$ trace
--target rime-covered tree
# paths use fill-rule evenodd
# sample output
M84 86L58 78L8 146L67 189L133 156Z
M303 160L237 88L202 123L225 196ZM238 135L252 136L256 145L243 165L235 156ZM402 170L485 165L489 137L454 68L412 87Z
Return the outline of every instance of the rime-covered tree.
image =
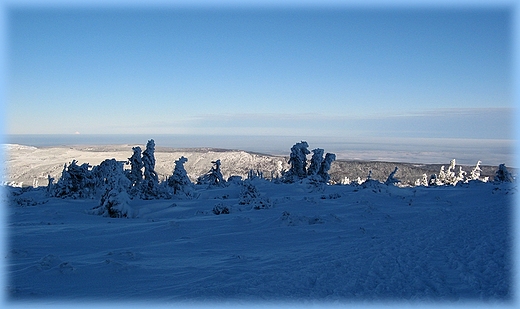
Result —
M372 179L372 170L369 170L369 172L367 176L365 181L371 181Z
M52 195L58 197L85 198L90 198L94 197L95 191L96 181L90 169L91 167L87 162L81 165L77 165L77 161L73 160L69 165L65 164L60 178L54 187Z
M214 165L207 174L200 176L197 180L197 184L207 184L211 186L223 186L225 185L225 181L222 174L220 170L221 163L220 160L218 160L210 162L214 164Z
M514 177L513 176L507 169L505 165L506 164L500 164L497 171L496 172L494 178L494 182L500 183L501 182L512 182L514 181Z
M465 181L467 172L466 172L462 170L462 166L459 166L459 171L457 175L456 180L457 182L455 184L459 182L463 182Z
M427 174L423 174L421 179L417 179L415 182L415 186L423 186L427 187L429 183Z
M153 138L147 142L145 151L143 151L142 155L142 159L144 170L144 178L142 186L142 192L144 198L153 198L158 197L159 193L158 184L158 176L155 170L155 159L154 155L155 149L155 144Z
M109 160L106 160L100 165L99 174L103 175L101 180L104 184L105 189L98 206L92 209L91 213L107 217L118 218L126 218L134 216L134 212L130 205L130 198L127 191L131 186L131 182L124 173L123 166L124 162L113 159Z
M141 147L137 146L132 148L133 152L132 156L128 159L128 163L129 163L131 167L129 172L127 176L131 182L132 186L134 187L138 187L141 183L143 178L143 174L142 170L144 166L142 158L142 152Z
M481 161L478 161L476 164L475 168L470 172L470 180L479 180L480 178L481 173L482 169L480 167Z
M47 195L49 196L53 196L54 188L54 178L49 175L48 176L48 184L46 190Z
M271 172L271 178L276 180L277 181L282 176L284 172L283 163L282 161L277 161L275 170Z
M306 155L310 154L310 151L308 149L309 146L307 142L303 141L292 146L291 151L290 157L288 162L290 165L290 169L283 176L283 182L292 182L297 181L306 177L307 175L306 168L307 162Z
M444 184L452 185L456 185L456 184L458 181L458 179L455 173L455 169L456 163L455 159L452 159L450 162L450 167L449 165L447 172L446 170Z
M436 185L444 185L446 181L446 177L445 166L441 166L440 170L438 175L434 174L435 175L432 175L430 183Z
M463 171L461 166L459 166L459 170L457 173L455 172L456 166L456 161L454 158L450 161L450 165L446 171L442 165L439 172L439 176L435 174L431 176L429 184L433 186L452 185L454 186L460 183L467 181L466 175L467 173Z
M184 167L184 163L185 163L189 160L183 156L175 161L175 165L173 173L168 179L168 185L173 188L175 194L182 193L189 196L192 191L192 183L190 180Z
M92 173L96 180L96 191L104 193L108 187L112 185L113 180L119 178L122 173L124 175L123 161L118 161L114 159L106 159L98 165L92 168ZM124 189L126 190L130 189L131 185L131 181L129 179L128 186Z
M320 170L324 157L323 159L324 150L319 148L317 148L312 150L313 155L311 159L310 165L306 173L310 176L318 174Z
M400 180L396 178L395 177L396 172L397 174L398 168L399 167L395 167L394 171L390 173L390 174L385 182L386 185L394 185L400 182Z
M478 161L475 166L470 173L470 174L467 179L467 182L472 181L477 181L488 182L489 178L490 177L486 177L480 178L482 170L480 167L481 161Z
M332 162L336 160L336 155L332 153L326 153L325 157L321 163L320 168L318 172L318 174L323 180L323 182L328 183L330 179L330 175L328 173L331 167Z

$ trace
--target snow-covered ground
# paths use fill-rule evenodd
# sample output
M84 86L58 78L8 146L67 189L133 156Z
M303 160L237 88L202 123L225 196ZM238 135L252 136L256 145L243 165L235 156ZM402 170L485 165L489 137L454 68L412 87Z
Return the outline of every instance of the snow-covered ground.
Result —
M517 191L516 185L475 182L454 186L402 188L369 182L359 185L312 185L308 183L279 184L261 179L248 180L261 196L246 200L241 192L243 184L230 184L226 187L196 186L198 199L131 200L135 218L116 219L89 214L89 210L100 204L98 199L61 199L46 196L45 189L5 188L3 199L8 220L7 277L7 303L13 305L52 303L74 304L88 302L115 304L125 303L191 305L203 304L238 305L250 304L345 305L396 304L465 305L513 305L513 199ZM217 206L230 212L217 215L212 211Z

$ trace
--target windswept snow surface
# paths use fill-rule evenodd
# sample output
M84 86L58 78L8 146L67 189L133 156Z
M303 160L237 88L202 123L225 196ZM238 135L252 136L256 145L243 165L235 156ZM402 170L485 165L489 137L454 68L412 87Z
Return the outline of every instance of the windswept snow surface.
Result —
M373 304L392 302L411 304L511 304L513 299L512 230L512 199L517 190L516 185L475 182L458 186L401 188L373 182L356 185L315 186L309 183L279 184L261 179L250 180L260 195L250 200L239 199L243 185L237 183L221 188L196 187L198 199L131 200L130 205L138 217L130 219L116 219L89 214L89 210L98 205L100 200L76 200L45 197L45 189L6 188L3 193L8 215L7 297L10 304L22 304L26 301L47 302L156 302L160 304L213 303L242 304L246 302L272 304L290 302L298 303ZM212 211L217 205L228 208L230 213L217 215Z

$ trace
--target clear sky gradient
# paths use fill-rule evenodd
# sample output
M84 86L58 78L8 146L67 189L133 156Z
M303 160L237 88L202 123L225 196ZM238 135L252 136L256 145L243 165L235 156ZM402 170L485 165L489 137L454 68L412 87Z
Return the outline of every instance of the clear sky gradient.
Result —
M513 10L508 6L413 7L299 6L283 7L211 6L184 7L168 6L138 7L57 7L12 6L7 11L7 79L6 134L47 134L196 134L281 135L355 137L513 139Z

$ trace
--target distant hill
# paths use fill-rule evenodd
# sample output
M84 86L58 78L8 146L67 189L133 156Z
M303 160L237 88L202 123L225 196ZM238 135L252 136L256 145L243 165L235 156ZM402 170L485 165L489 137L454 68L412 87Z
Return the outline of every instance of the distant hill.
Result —
M3 182L27 185L46 186L48 175L56 179L60 177L64 164L76 159L79 164L86 163L97 165L107 158L125 161L132 155L132 149L135 145L37 147L10 144L4 146L6 164L3 168ZM156 162L156 170L161 181L165 179L172 173L175 161L182 156L188 158L185 168L193 182L199 176L210 170L213 161L220 159L222 172L225 179L233 175L238 175L245 178L250 170L262 172L265 178L270 178L281 168L288 169L288 156L280 156L235 150L212 148L189 148L181 149L161 147L157 147L155 152ZM330 174L333 182L340 182L346 177L352 181L358 178L365 179L371 170L373 179L384 181L395 167L399 168L396 177L406 184L412 184L424 174L430 175L438 173L442 165L449 166L449 162L442 164L395 163L391 162L338 160L332 163ZM483 165L481 176L488 176L492 179L497 167ZM469 173L474 166L463 166L463 170Z

